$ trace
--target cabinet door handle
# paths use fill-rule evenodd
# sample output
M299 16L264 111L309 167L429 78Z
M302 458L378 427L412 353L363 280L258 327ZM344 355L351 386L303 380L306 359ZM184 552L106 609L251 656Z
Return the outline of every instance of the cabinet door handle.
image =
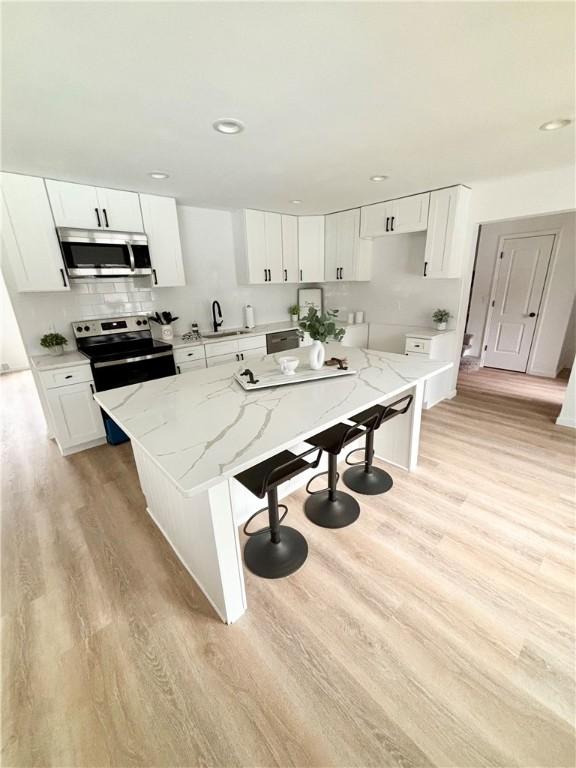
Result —
M427 270L428 262L425 261L424 264L424 277L428 276L427 275Z
M265 281L266 283L268 279L267 274L267 270L265 267L264 271L265 275Z
M176 368L178 374L182 373L181 372L181 369L179 365L177 365Z
M155 269L152 269L152 271L154 282L157 286L158 283L156 271Z
M284 269L284 277L285 281L288 281L288 276L287 269Z
M94 395L95 392L94 387L92 383L89 384L92 395Z
M386 218L386 222L385 231L388 232L389 230L389 217Z
M65 379L67 379L73 378L73 375L71 374L67 375L66 374Z
M343 267L340 267L340 278L342 281L343 277Z
M60 267L60 271L62 279L62 280L64 287L68 287L67 282L65 276L64 270L61 268Z
M98 208L95 208L94 210L96 215L97 221L97 226L100 227L101 227L101 222Z
M187 356L190 357L194 355L194 353L187 353Z
M244 356L243 353L240 353L241 360L244 360Z
M107 214L107 212L105 208L102 209L102 210L105 222L105 226L108 228L109 228L109 224Z
M391 217L390 226L390 231L394 232L394 221L395 217L393 216Z
M303 279L303 273L301 268L300 270L300 281L304 280Z

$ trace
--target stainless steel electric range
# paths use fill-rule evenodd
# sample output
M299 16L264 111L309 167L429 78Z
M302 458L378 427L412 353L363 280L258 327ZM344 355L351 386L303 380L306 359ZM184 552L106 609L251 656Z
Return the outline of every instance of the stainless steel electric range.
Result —
M145 316L128 316L75 322L72 326L79 351L90 360L96 392L174 375L176 372L171 344L153 339L148 320ZM108 442L114 444L126 441L128 437L113 421L108 415L102 411Z

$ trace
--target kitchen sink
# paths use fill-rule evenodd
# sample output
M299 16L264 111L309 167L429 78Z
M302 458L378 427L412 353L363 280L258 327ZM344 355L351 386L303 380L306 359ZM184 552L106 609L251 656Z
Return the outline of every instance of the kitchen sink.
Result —
M206 332L202 333L202 338L217 338L235 336L239 335L248 334L252 332L250 329L239 329L235 330L229 330L213 332Z

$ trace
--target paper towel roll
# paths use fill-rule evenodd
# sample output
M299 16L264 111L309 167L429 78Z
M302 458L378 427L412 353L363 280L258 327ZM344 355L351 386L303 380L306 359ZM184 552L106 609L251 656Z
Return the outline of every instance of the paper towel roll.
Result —
M244 306L244 327L248 329L254 328L255 324L254 317L254 311L252 306L248 304Z

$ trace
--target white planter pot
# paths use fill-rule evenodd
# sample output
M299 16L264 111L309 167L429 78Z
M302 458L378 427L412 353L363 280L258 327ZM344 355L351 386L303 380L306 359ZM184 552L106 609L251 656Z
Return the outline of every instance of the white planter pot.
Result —
M319 370L323 367L325 358L325 348L323 344L319 340L314 340L310 349L309 361L311 369L315 370Z
M163 341L172 341L174 336L173 329L172 325L161 325L161 337Z
M53 347L48 348L49 353L53 356L59 356L63 354L64 352L64 346L62 345L58 345Z
M291 315L291 322L295 324L296 326L298 323L298 315Z
M447 322L437 323L439 322L435 323L435 326L437 330L445 330L447 327Z

